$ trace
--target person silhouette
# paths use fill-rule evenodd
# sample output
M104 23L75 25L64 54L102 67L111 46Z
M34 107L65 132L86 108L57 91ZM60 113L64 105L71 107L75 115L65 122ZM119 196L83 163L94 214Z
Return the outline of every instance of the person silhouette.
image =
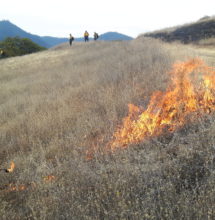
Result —
M70 46L71 46L73 41L74 41L74 38L70 32L69 41Z
M98 33L94 32L94 40L96 41L99 37Z
M85 42L89 41L89 34L86 30L84 33L84 38Z

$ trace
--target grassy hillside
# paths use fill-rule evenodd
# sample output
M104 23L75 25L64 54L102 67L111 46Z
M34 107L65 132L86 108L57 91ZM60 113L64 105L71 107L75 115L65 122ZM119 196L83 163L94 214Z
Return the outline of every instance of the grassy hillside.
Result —
M70 49L66 43L50 50L29 55L1 60L0 89L0 151L1 169L9 167L12 160L15 164L14 172L0 172L0 213L1 219L140 219L213 219L215 215L214 210L214 179L214 137L215 125L213 112L197 118L179 129L146 139L140 143L132 144L125 148L112 152L106 150L107 144L112 140L114 131L122 124L122 120L128 113L128 103L146 108L154 91L165 91L170 81L169 72L176 61L183 61L195 57L200 57L210 66L215 66L214 51L207 49L196 49L178 44L169 45L154 39L141 38L128 42L103 42L75 43Z
M209 44L215 45L214 43L215 33L215 17L205 17L196 22L175 27L165 29L156 31L151 33L146 33L144 36L162 39L163 40L169 42L175 41L179 41L183 43L187 43L204 44Z

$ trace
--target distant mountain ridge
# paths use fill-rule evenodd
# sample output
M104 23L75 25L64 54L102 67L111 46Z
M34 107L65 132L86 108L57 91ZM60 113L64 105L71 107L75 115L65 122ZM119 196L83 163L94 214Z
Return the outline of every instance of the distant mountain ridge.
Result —
M0 41L1 41L8 37L14 37L18 36L22 38L28 38L30 39L34 42L44 47L49 48L68 41L68 38L62 38L47 36L40 36L29 33L23 30L9 21L7 20L2 20L4 21L0 21ZM101 34L99 38L99 40L103 40L107 41L114 40L129 40L133 39L133 38L126 35L115 32L106 32L108 33ZM83 38L75 38L75 41L83 41Z
M101 34L99 38L101 40L105 40L109 41L116 40L132 40L133 38L129 36L116 32L106 32L108 33Z
M42 40L42 38L36 35L31 34L23 30L17 26L13 24L9 21L5 20L1 21L0 22L0 40L4 40L7 37L14 37L18 36L24 38L28 38L30 39L41 46L45 47L49 47L49 46L46 42Z

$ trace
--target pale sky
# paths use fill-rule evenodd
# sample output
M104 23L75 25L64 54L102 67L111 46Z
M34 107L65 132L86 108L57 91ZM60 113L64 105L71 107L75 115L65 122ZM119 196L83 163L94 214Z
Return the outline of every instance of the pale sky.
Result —
M0 13L0 20L8 20L28 32L42 36L67 37L71 33L76 37L82 37L84 31L87 30L92 35L94 31L98 32L100 34L110 31L115 31L135 37L144 32L170 27L196 21L202 17L207 15L210 16L215 15L215 0L104 0L56 0L58 1L52 0L0 0L0 4L1 8Z

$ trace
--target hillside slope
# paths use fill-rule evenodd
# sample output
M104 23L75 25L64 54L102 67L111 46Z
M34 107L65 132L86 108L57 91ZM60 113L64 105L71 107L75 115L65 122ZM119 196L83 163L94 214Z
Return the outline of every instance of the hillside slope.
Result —
M172 80L174 67L181 78L187 80L184 69L175 67L186 66L192 72L195 82L191 95L184 93L181 97L189 97L183 103L188 103L189 98L197 97L192 93L203 77L205 69L209 73L211 69L203 68L196 71L192 70L192 63L198 67L197 59L190 60L190 57L201 57L209 65L215 67L214 50L204 50L178 44L168 44L151 38L141 38L130 41L76 43L71 47L66 44L35 54L1 60L0 89L0 159L1 163L0 182L0 215L5 219L157 219L214 219L215 176L214 156L215 124L213 110L205 106L203 100L199 99L201 112L193 110L186 118L187 122L173 131L168 130L168 126L163 127L162 133L152 136L146 131L147 139L125 145L115 144L116 150L110 147L123 125L133 119L129 133L136 121L140 122L136 114L143 112L149 107L154 115L162 108L169 105L166 101L162 106L149 105L153 100L163 102L162 98L156 100L155 95L161 95L177 86L170 87ZM179 105L179 112L175 114L173 102L167 116L174 115L175 119L174 123L181 123L176 119L186 110L183 104ZM209 99L209 95L214 92L209 80L204 99L214 106L214 100ZM128 116L128 103L134 111ZM190 83L182 83L183 88L189 88ZM182 89L174 95L171 101L181 93ZM141 124L142 130L149 124ZM134 137L124 133L123 137ZM172 66L177 61L183 62ZM154 116L148 122L153 122Z
M200 41L201 40L203 40L211 38L215 38L215 17L207 17L209 18L201 19L198 21L193 23L167 29L166 29L144 34L144 36L149 37L158 38L168 42L176 41L180 41L184 43L192 43L190 42L196 43Z

